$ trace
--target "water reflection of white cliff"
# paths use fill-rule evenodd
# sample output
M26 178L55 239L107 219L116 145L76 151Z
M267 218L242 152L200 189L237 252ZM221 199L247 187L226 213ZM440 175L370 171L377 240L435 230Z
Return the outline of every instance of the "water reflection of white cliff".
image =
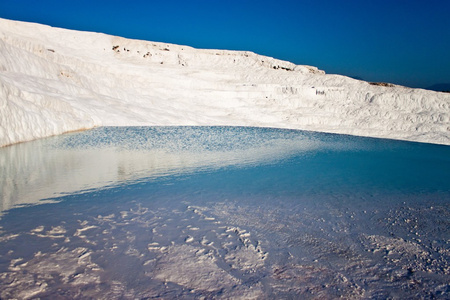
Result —
M212 169L235 165L246 165L272 161L285 158L293 154L317 148L319 142L297 134L297 137L279 135L255 133L236 128L223 130L210 128L207 135L206 129L187 128L167 129L159 128L156 132L143 128L136 128L130 131L125 128L99 129L24 143L0 149L0 180L1 196L0 211L4 211L18 205L45 203L58 196L80 192L85 190L96 189L144 179L150 180L158 177L195 171L205 169Z

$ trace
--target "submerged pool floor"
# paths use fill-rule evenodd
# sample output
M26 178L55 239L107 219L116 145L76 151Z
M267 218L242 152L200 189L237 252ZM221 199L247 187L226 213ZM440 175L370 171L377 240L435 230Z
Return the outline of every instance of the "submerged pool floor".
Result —
M358 299L450 298L450 148L445 146L266 128L218 127L105 127L0 149L2 208L0 223L0 298L96 299L201 298L266 299L270 298L329 299L340 297Z

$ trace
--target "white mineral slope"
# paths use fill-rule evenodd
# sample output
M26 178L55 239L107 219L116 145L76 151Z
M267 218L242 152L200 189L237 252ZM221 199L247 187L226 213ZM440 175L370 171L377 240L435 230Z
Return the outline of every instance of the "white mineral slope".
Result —
M395 86L391 87L375 86L368 83L337 75L328 75L314 67L297 65L250 52L196 49L185 46L127 39L103 34L67 30L36 24L0 19L0 146L97 126L170 125L235 125L289 128L444 144L450 145L450 94Z

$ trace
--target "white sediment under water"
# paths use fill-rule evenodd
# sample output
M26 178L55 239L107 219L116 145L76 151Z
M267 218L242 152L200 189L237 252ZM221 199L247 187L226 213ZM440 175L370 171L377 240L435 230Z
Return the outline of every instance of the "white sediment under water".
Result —
M253 126L297 129L443 144L450 145L450 94L392 85L375 85L343 76L327 74L315 67L295 64L245 51L208 50L179 45L129 39L97 33L73 31L36 24L0 19L0 147L58 134L101 126L158 126L201 125Z
M241 127L103 127L0 148L0 188L2 192L2 214L0 220L0 299L57 298L133 299L158 298L271 299L288 298L316 299L421 298L449 299L450 294L449 276L450 272L450 181L450 152L449 146L282 129Z

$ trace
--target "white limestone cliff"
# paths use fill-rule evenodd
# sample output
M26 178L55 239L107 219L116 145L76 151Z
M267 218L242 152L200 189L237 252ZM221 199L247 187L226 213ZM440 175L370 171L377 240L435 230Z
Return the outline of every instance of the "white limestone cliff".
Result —
M186 46L127 39L98 33L82 32L49 27L44 25L0 19L0 146L4 146L71 131L87 129L97 126L170 125L213 125L278 127L443 144L450 145L450 94L390 85L375 85L343 76L326 74L314 67L302 66L249 52L241 51L211 50L196 49Z

